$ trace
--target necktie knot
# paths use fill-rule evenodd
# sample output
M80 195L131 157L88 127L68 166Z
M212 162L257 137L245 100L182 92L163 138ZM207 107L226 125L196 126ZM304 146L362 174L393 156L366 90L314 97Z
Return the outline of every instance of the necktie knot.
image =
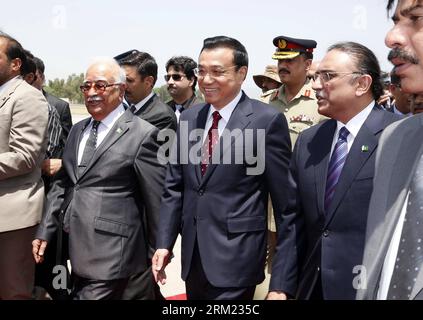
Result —
M185 110L183 106L178 104L176 104L175 107L175 109L181 113Z
M97 131L99 126L101 122L102 121L93 120L92 129L96 131Z
M212 126L215 127L217 127L217 125L220 119L222 118L219 112L218 111L214 111L212 114L213 120Z
M340 140L347 141L347 136L348 138L349 133L348 129L346 127L342 127L339 132L339 134L338 139Z

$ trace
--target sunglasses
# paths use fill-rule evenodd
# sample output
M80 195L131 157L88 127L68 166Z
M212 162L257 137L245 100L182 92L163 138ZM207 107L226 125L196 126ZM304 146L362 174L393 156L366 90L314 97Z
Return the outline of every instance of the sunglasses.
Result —
M109 87L110 87L121 84L122 83L115 83L109 84L108 82L104 81L98 81L94 82L86 81L88 82L84 82L80 87L80 90L84 93L88 92L93 86L96 92L105 92L105 90Z
M171 78L175 81L180 81L185 77L184 75L176 74L168 74L164 76L165 81L169 81Z

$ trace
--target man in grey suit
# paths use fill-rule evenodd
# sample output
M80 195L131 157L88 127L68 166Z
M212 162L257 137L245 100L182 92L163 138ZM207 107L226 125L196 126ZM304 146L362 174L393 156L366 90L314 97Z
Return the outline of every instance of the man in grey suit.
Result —
M33 242L33 252L36 262L42 262L45 247L56 229L60 228L69 233L69 253L72 269L74 299L120 299L130 276L147 271L151 251L155 247L158 219L158 212L164 176L164 168L159 162L157 151L159 146L156 141L157 128L129 112L125 112L122 102L126 86L124 70L111 58L96 61L88 68L84 82L81 86L85 99L86 107L92 118L81 121L72 128L63 154L63 167L48 196L45 214Z
M136 115L155 126L161 130L166 129L170 129L176 132L177 120L173 111L169 106L162 102L158 96L153 91L157 78L157 72L158 68L155 60L150 54L136 50L132 50L114 57L126 72L127 86L125 94L125 99L128 104L129 109Z
M0 209L0 251L3 255L0 259L0 300L13 299L30 299L32 294L35 265L31 255L30 245L41 217L44 200L44 189L41 177L41 166L47 145L47 134L48 108L47 103L40 91L25 82L20 76L21 67L26 63L26 57L23 48L16 40L5 34L0 33Z
M420 140L423 135L423 115L415 115L392 125L385 130L381 138L376 160L376 171L367 224L366 241L363 263L357 270L358 299L423 299L423 261L421 244L423 240L422 203L422 164L423 145ZM423 94L423 43L422 0L388 0L388 11L395 3L397 4L393 17L395 24L388 33L385 40L386 45L392 49L388 57L395 66L393 72L400 77L402 90L406 93Z

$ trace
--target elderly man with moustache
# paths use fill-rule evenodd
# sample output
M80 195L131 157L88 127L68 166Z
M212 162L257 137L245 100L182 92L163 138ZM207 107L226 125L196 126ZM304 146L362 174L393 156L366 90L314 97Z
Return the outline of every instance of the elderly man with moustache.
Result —
M37 263L42 262L45 248L57 228L61 228L69 234L69 254L72 267L73 286L72 295L74 299L121 299L130 277L145 272L149 267L150 252L155 246L158 223L158 212L164 176L164 168L159 162L157 151L159 147L156 141L157 128L124 109L122 102L125 91L125 73L111 57L94 61L87 70L84 82L81 86L86 106L91 118L81 121L72 128L63 154L63 166L49 194L44 216L33 242L33 254Z

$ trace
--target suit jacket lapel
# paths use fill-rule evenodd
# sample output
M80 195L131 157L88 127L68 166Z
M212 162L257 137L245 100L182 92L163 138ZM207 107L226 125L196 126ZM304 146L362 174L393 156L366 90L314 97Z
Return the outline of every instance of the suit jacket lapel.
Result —
M324 202L327 176L328 164L330 159L331 153L330 155L333 140L333 136L335 132L337 124L335 120L329 120L321 126L319 134L319 139L318 143L313 141L313 145L309 147L315 149L312 154L318 155L318 158L322 158L320 162L315 167L315 181L317 200L318 208L320 214L325 215Z
M151 105L152 107L153 102L156 98L157 97L156 94L153 94L153 96L138 110L135 114L139 116L147 112L147 109L150 109Z
M134 115L129 112L125 112L115 123L106 136L101 144L97 147L95 152L92 158L88 164L85 170L81 175L79 179L85 175L101 156L105 152L123 136L129 129L128 123L131 122Z
M215 147L215 149L221 149L222 144L223 146L223 150L221 150L219 163L222 163L223 157L227 149L231 147L239 135L242 134L242 130L251 122L247 117L253 113L251 102L243 92L242 97L232 113L232 114L224 130L227 130L232 133L234 129L240 129L231 139L231 143L227 145L223 144L223 137L221 136L218 143ZM201 181L201 187L206 183L215 170L218 164L211 163L208 167L202 180Z
M376 135L382 131L384 127L383 118L383 111L373 109L363 124L354 140L354 141L349 152L336 189L326 217L326 225L330 222L337 208L356 177L360 170L376 149L378 142Z

